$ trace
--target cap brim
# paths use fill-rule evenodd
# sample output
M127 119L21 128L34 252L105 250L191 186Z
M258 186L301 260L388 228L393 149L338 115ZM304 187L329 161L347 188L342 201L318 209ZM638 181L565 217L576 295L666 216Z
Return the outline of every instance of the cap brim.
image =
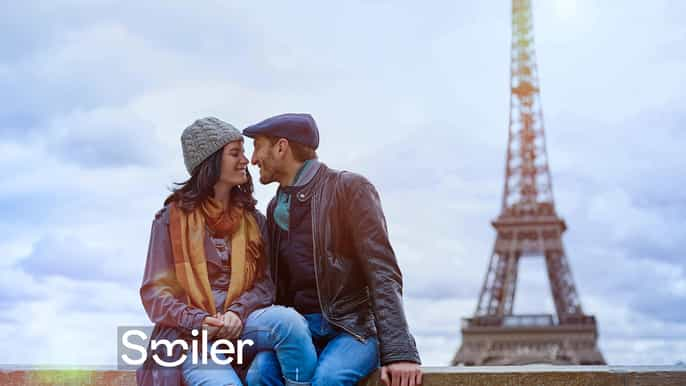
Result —
M247 137L255 139L254 138L260 133L257 133L249 128L247 128L242 131L243 135Z

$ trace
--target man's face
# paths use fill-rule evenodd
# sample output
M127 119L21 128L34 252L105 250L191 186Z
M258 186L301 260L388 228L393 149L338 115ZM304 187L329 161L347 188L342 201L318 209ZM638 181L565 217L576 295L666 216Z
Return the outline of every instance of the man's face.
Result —
M267 184L278 181L277 179L279 172L279 163L276 156L278 143L273 145L267 137L263 136L257 136L254 140L254 151L251 160L251 164L258 166L260 174L260 183Z

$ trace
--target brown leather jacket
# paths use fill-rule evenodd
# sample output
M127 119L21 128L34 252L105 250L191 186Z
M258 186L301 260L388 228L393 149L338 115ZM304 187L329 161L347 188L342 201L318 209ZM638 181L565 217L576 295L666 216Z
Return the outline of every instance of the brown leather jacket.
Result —
M294 199L310 203L316 286L323 315L330 322L363 341L369 337L376 335L379 341L380 359L382 365L400 361L420 362L414 339L408 328L402 302L402 276L388 237L387 228L378 193L372 184L362 176L350 172L333 170L322 163L317 173L308 184L301 189ZM278 247L277 224L272 220L276 199L268 205L268 225L271 241L271 274L277 287L276 302L284 298L285 287L278 279Z

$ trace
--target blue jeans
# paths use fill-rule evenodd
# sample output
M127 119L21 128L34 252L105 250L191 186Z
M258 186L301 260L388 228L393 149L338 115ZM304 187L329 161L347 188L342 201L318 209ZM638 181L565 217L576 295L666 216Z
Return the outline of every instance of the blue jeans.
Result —
M192 359L194 355L192 344L188 351L186 360L182 363L181 368L182 374L186 385L191 386L201 385L214 386L241 386L242 382L235 370L230 364L218 364L214 362L209 354L207 364L201 364L202 353L197 353L198 363L193 364ZM216 355L222 359L228 358L223 354Z
M251 346L245 345L243 355L244 362L248 363L261 352L270 352L277 360L279 379L282 385L284 377L287 385L308 385L313 376L317 361L317 354L315 349L312 345L312 339L307 328L307 323L303 317L293 309L280 306L271 306L253 311L246 319L240 339L245 340L250 339L255 343ZM188 359L182 366L184 379L189 386L198 385L242 385L240 379L233 368L229 365L221 366L215 364L202 366L192 365Z
M308 347L302 348L309 351L311 346L317 351L318 357L317 365L310 383L315 386L334 385L354 385L373 371L379 366L378 351L378 342L376 337L370 337L363 343L346 332L328 323L322 314L304 314L307 324L306 328L311 338ZM246 378L247 385L285 385L279 370L283 368L278 354L273 351L262 351L257 354L248 371Z

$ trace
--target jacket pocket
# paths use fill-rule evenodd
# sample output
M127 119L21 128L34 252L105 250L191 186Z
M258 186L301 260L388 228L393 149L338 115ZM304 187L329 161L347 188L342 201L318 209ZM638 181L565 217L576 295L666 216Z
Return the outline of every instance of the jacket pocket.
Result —
M335 316L342 317L351 313L356 313L363 309L363 305L368 304L370 299L368 292L367 287L365 287L360 290L350 295L343 296L339 299L335 300L334 305L332 312Z

